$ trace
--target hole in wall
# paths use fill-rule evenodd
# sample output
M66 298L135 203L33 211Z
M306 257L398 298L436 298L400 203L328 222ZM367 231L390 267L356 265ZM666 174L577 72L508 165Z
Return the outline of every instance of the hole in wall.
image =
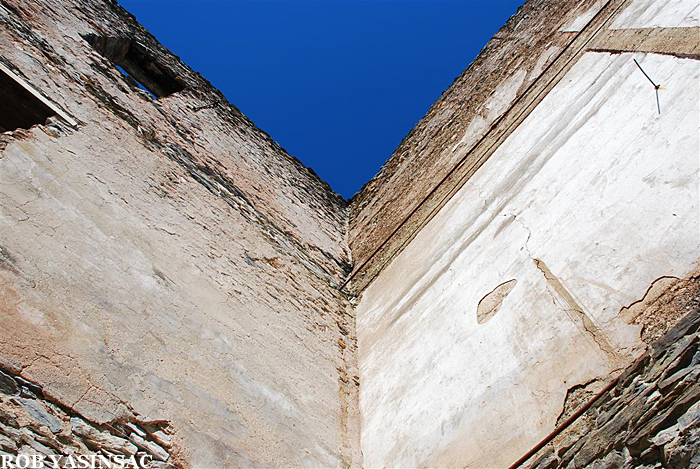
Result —
M10 73L7 72L4 67L0 67L0 132L11 131L19 128L28 129L33 126L39 124L44 124L49 117L56 115L54 110L35 96L31 91L24 86Z
M478 304L476 314L478 323L483 324L493 317L499 310L503 301L517 284L517 279L511 279L499 285L481 299Z
M157 98L165 97L177 92L182 91L185 87L179 79L169 70L160 64L151 56L146 48L129 39L120 37L108 37L89 34L82 37L97 51L112 62L119 71L126 76L128 80L133 80L134 84Z
M140 82L132 77L129 73L124 70L121 66L117 65L116 67L118 71L120 71L129 82L133 85L138 87L149 94L149 95L155 99L159 97L154 94Z

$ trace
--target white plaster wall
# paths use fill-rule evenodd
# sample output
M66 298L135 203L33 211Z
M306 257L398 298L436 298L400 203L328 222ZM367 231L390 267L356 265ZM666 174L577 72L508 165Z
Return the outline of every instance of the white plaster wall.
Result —
M700 254L698 198L699 137L698 132L700 62L662 55L587 53L482 167L364 292L357 310L361 376L362 440L365 467L467 466L472 467L503 467L509 465L553 429L569 387L605 375L629 362L640 350L639 330L617 317L621 308L639 299L654 280L664 275L683 276L693 269ZM494 317L479 326L475 308L482 297L510 278L519 280ZM661 86L661 116L657 113L654 89L633 62L634 57ZM560 282L590 321L585 327L555 283ZM558 281L548 281L534 259L542 261Z
M696 0L633 0L612 23L611 29L663 28L674 27L700 27L700 3Z

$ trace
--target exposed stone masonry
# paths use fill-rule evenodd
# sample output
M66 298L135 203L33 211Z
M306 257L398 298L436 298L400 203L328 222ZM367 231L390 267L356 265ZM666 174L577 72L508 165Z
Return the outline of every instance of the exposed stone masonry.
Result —
M143 423L137 420L99 425L88 421L70 409L46 399L39 385L0 370L0 456L21 455L42 457L49 468L52 459L59 461L59 466L72 467L79 455L90 456L103 456L103 468L116 454L126 459L132 458L141 467L150 467L156 469L173 469L181 465L177 461L177 451L173 446L168 423L163 421Z
M597 401L567 430L560 435L536 457L536 461L530 465L530 469L579 468L690 468L700 466L700 308L687 315L663 337L651 344L649 350L622 373L616 386Z

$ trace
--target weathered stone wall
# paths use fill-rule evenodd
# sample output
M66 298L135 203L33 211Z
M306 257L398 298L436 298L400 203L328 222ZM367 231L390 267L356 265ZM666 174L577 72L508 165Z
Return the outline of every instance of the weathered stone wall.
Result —
M657 340L697 299L697 261L700 257L697 114L699 7L691 0L530 1L507 24L413 130L382 170L352 202L350 221L343 200L256 127L205 80L164 49L127 13L112 1L0 0L0 62L63 111L43 124L0 134L0 454L149 454L163 467L508 466ZM687 358L696 340L688 327L661 340L667 347L631 370L660 392L647 404L671 411L672 420L628 418L630 434L611 445L598 445L616 406L638 412L628 378L601 411L572 447L553 442L557 459L540 463L566 465L587 453L589 462L673 460L693 434L694 361L668 365L678 353ZM156 99L115 68L115 62L152 89ZM341 286L361 296L348 302Z
M31 466L86 467L78 458L91 457L95 459L85 459L97 467L109 467L109 462L116 463L116 455L120 455L122 460L157 469L170 469L183 465L184 461L178 461L178 454L174 450L169 429L164 421L146 423L135 421L98 425L85 420L70 409L47 401L38 385L0 371L0 455L36 457L41 462Z
M517 103L503 111L491 130L499 135L482 151L478 167L464 170L459 183L444 190L445 200L410 233L371 282L358 281L357 329L360 362L363 455L366 466L413 467L508 467L555 428L572 389L608 381L646 349L645 339L676 320L678 315L639 315L636 311L652 290L665 291L669 281L685 277L696 269L700 253L700 233L698 103L699 57L688 49L687 34L672 34L658 53L631 51L628 40L615 43L608 31L666 28L698 30L698 4L693 1L652 2L637 0L599 3L600 14L569 19L583 28L576 37L588 39L577 45L563 65L558 57L548 70L559 69L535 97L528 90L522 99L532 103L516 112ZM661 112L657 109L656 89L635 62L662 88L658 90ZM444 142L437 148L452 156L460 151L456 143L447 149ZM642 45L647 52L654 41ZM442 116L448 122L455 113Z
M9 64L49 98L86 125L93 124L107 112L128 126L130 136L150 144L149 148L169 146L167 157L174 160L203 185L216 194L227 194L253 210L299 251L298 256L305 256L335 277L347 267L349 251L341 242L345 231L344 201L310 170L285 152L266 134L257 127L203 78L162 47L134 18L114 2L19 2L3 1L0 19L3 23L2 53ZM155 61L175 75L185 85L185 90L163 99L153 100L116 70L113 64L88 43L88 35L124 38L141 45Z
M67 429L66 416L78 416L94 428L124 430L128 423L162 422L178 450L178 465L199 467L282 466L343 466L360 463L354 319L337 287L348 269L349 252L344 240L347 220L343 200L256 127L208 83L161 46L125 11L110 1L4 0L0 1L0 53L3 63L78 122L75 128L54 117L46 124L0 134L0 365L5 372L41 387L44 405L56 405L65 415L54 415ZM105 44L132 44L154 67L179 82L182 90L156 100L119 72L109 60L116 52L96 49L94 37L118 38ZM21 411L16 397L3 397L2 409L9 414Z

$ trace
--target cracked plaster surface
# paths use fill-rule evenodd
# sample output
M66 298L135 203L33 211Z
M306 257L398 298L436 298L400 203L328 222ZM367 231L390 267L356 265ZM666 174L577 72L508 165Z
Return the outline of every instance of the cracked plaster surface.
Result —
M587 53L505 142L363 293L357 311L360 371L363 378L360 399L363 416L362 440L365 463L370 466L508 466L554 428L569 388L596 379L604 379L645 350L640 335L642 324L629 323L619 310L639 299L656 279L666 276L682 278L694 269L700 255L698 187L698 125L686 116L699 115L698 103L690 89L700 78L700 64L695 60L650 54ZM495 316L480 325L473 311L483 296L508 279L518 280ZM652 88L633 62L634 57L665 86L663 114L658 114Z

